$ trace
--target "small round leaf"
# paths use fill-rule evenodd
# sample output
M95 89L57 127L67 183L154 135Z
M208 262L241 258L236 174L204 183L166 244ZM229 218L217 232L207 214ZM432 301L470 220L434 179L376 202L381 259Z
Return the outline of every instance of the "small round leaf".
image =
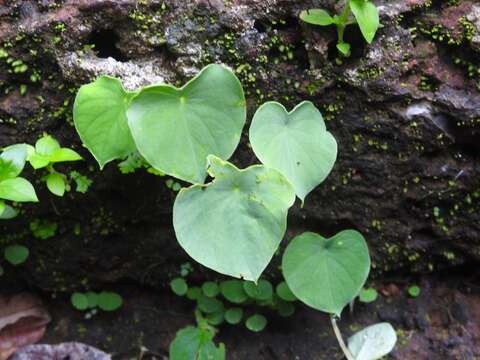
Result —
M239 308L231 308L226 311L224 316L227 323L234 325L238 324L242 320L243 314L243 309Z
M369 303L373 302L377 299L378 295L377 291L373 288L365 288L363 289L362 289L359 295L359 301L365 303Z
M273 287L269 281L261 279L263 280L259 280L257 284L249 281L244 282L244 288L249 297L253 298L253 299L262 301L267 300L272 298L273 292Z
M71 303L74 308L78 310L82 311L86 310L89 306L89 303L88 298L85 294L76 292L77 293L72 294L71 297Z
M119 294L111 292L101 292L98 297L98 305L101 310L111 312L109 311L114 311L118 309L122 306L123 302L122 298Z
M6 261L7 261L14 266L19 265L25 262L29 255L29 250L25 246L17 245L10 245L5 248L4 253L4 257Z
M205 297L207 296L201 296L197 301L198 308L203 312L208 314L211 313L222 311L224 307L222 302L215 298Z
M258 332L263 331L267 324L267 320L264 315L256 314L248 318L245 323L246 327L250 330L254 332Z
M202 286L202 291L205 296L210 297L215 297L219 294L220 290L220 289L217 283L213 282L205 282Z
M276 293L280 299L281 299L288 302L293 302L297 300L296 296L294 295L288 286L288 284L284 281L280 283L279 283L276 288Z
M408 293L411 297L415 298L419 296L421 292L421 290L418 286L414 285L413 285L408 288Z
M246 293L243 286L243 282L239 280L228 280L221 283L220 287L222 295L229 301L236 304L240 304L244 302L248 299L248 295Z
M173 292L177 295L182 296L186 294L188 290L188 286L185 280L184 279L179 277L174 279L170 282L170 286Z

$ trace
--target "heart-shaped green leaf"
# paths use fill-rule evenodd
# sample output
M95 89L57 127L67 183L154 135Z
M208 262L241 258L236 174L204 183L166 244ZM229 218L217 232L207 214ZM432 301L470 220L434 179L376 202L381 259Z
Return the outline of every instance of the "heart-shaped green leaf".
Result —
M368 327L356 333L348 339L348 348L356 360L378 360L392 351L397 341L397 336L393 327L388 323L379 323Z
M290 289L301 301L315 309L340 316L342 308L358 295L368 276L370 268L370 259L367 245L363 237L359 232L352 230L344 230L328 240L315 233L307 232L294 238L288 246L283 256L282 265L283 274Z
M206 329L189 326L177 332L175 339L170 343L169 352L169 356L170 360L225 360L225 346L221 343L217 348L213 341L214 333L206 327Z
M19 202L39 202L32 184L26 179L19 177L14 178L0 181L0 199L9 200Z
M135 93L125 91L119 80L108 76L103 76L92 83L82 86L79 90L74 103L73 116L76 129L82 141L98 162L101 168L107 163L113 160L124 158L136 150L135 144L132 137L127 123L126 112L127 107L132 97Z
M334 23L334 18L331 17L328 12L322 9L310 9L301 12L300 15L301 20L302 20L307 23L315 25L326 26L330 25Z
M167 85L151 86L143 89L133 100L127 112L129 126L140 154L158 171L191 183L203 183L206 176L207 155L212 154L226 160L232 155L239 142L242 130L246 120L246 104L241 84L232 71L221 65L213 64L203 69L198 75L180 89Z
M233 165L214 156L208 156L209 174L216 179L208 185L196 185L181 190L176 199L173 211L173 221L176 235L180 244L191 257L201 264L218 272L247 280L256 281L271 260L283 237L286 229L286 218L288 210L294 203L295 197L293 189L287 180L277 171L260 165L252 166L242 171Z
M370 44L373 40L377 31L380 26L379 13L377 7L372 2L364 0L350 0L350 6L353 13L359 25L361 31L366 41Z
M340 52L342 54L347 57L350 55L350 51L351 45L348 43L342 42L344 43L339 43L337 44L337 48Z
M267 102L258 109L252 121L249 134L253 150L262 163L281 172L292 184L298 197L303 201L306 195L327 177L334 165L337 154L337 144L334 137L327 130L321 114L317 108L310 102L303 102L296 106L290 113L280 104L276 102Z

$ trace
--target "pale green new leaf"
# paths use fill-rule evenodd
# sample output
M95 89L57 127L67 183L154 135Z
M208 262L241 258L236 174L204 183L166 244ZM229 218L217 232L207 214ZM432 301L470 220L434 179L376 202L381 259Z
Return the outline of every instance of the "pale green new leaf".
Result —
M0 180L17 177L22 171L24 167L27 156L27 148L26 144L15 144L4 149L0 156Z
M267 102L258 109L251 123L249 135L253 150L262 163L281 172L292 184L297 195L303 202L307 194L323 181L331 171L335 162L337 154L337 144L333 135L326 130L325 123L319 110L310 102L303 102L298 105L289 113L279 102Z
M108 76L103 76L92 83L82 86L79 90L74 103L73 116L76 129L82 141L98 162L101 168L107 163L113 160L124 158L136 150L135 144L132 137L127 123L126 112L130 100L135 93L125 91L119 80Z
M207 155L212 154L226 160L232 155L240 140L242 129L246 120L246 105L242 86L232 71L221 65L213 64L204 68L199 74L180 89L167 85L151 86L143 89L132 101L127 113L130 128L139 152L153 168L161 172L191 183L203 183L206 176Z
M392 351L397 341L397 336L393 327L388 323L379 323L368 327L356 333L348 339L348 348L356 360L378 360Z
M14 218L18 215L19 211L11 206L4 203L3 210L4 211L0 211L0 219L3 220L8 220ZM0 208L2 207L0 204ZM1 200L0 203L2 203Z
M309 9L311 10L306 10L301 12L300 15L301 20L302 20L307 23L315 25L326 26L330 25L334 23L334 19L330 16L328 12L322 9Z
M82 160L82 158L78 153L71 149L67 148L60 148L53 153L49 159L51 163L65 162Z
M14 178L0 181L0 199L9 200L19 202L39 202L32 184L26 179L19 177Z
M45 134L38 140L37 141L35 145L35 152L38 154L46 156L51 156L56 150L60 149L60 145L56 139L55 139L51 136L47 134Z
M208 185L196 185L181 190L176 199L173 211L173 220L176 236L180 244L192 258L203 265L220 273L247 280L256 281L269 263L284 235L286 228L286 218L288 210L294 203L295 195L290 183L276 170L257 165L241 170L231 164L213 156L209 156L209 174L216 179Z
M350 54L351 45L348 43L342 42L344 43L338 43L336 46L339 51L345 56L349 56Z
M282 271L287 283L294 295L306 304L318 310L340 316L341 312L345 306L359 294L368 276L370 268L370 259L367 245L363 237L359 232L352 230L345 230L328 239L315 233L307 232L294 238L288 246L283 256L282 265Z
M371 43L377 31L380 26L379 13L377 7L372 2L364 0L349 0L350 6L353 13L357 21L361 31L365 39L369 43Z
M46 180L47 187L53 194L61 197L64 195L66 187L65 179L61 174L55 173L51 173L47 175Z

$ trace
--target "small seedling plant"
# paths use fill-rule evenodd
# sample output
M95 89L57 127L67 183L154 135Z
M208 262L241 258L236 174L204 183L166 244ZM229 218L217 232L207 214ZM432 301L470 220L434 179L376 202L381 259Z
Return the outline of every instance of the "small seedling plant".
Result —
M75 100L73 117L79 136L101 167L114 160L124 161L137 152L145 162L159 173L190 184L178 192L173 208L173 225L178 242L195 261L217 272L247 281L256 288L264 284L259 278L278 249L286 231L288 211L298 197L303 205L309 193L325 180L333 167L337 156L337 142L327 128L320 112L310 101L301 102L290 112L279 102L266 102L255 112L249 130L249 138L253 151L261 162L241 170L228 161L238 146L246 120L246 103L242 86L232 71L223 65L211 64L181 88L166 84L148 86L135 91L126 91L118 79L106 76L81 87ZM286 283L295 297L313 308L331 314L332 324L342 349L349 360L374 360L390 351L396 338L390 325L377 325L351 337L348 349L339 333L337 321L344 307L359 295L370 271L370 259L366 242L358 231L346 230L329 239L314 233L305 233L293 239L283 255L282 267ZM197 300L199 309L215 322L222 317L212 315L222 308L218 299L206 295L215 293L216 286L209 284ZM253 330L266 326L266 319L258 313L247 322ZM177 278L171 285L177 294L188 294L188 285ZM206 184L208 175L212 180Z
M34 170L46 168L46 174L40 178L45 182L50 192L61 197L70 187L67 176L54 170L54 164L82 160L81 156L71 149L61 147L57 140L45 133L41 138L39 138L34 146L27 144L16 144L0 149L0 220L7 220L15 218L19 213L16 203L31 202L39 202L34 186L30 181L20 175L24 170L26 163L30 164ZM23 245L13 244L4 248L3 257L10 265L17 266L22 264L29 258L29 249ZM58 225L33 220L30 224L30 229L35 238L44 239L54 236ZM70 178L77 183L77 191L85 192L92 181L77 172L71 172ZM0 276L4 268L0 267Z
M338 38L336 47L341 54L346 57L350 56L351 52L351 44L344 40L345 28L350 25L358 24L364 38L369 44L372 43L376 33L380 26L379 15L378 9L373 2L366 0L346 0L341 14L331 16L325 9L310 9L301 12L300 17L304 22L315 25L322 26L336 26Z

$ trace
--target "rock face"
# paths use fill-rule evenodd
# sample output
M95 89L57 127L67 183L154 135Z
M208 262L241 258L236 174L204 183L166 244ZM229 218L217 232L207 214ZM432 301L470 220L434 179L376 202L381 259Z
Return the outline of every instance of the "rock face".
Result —
M320 6L334 11L336 1L238 0L189 0L115 1L110 0L10 1L0 5L0 147L19 142L34 142L44 131L53 134L63 145L75 147L87 160L63 171L76 170L94 180L87 194L72 192L60 199L40 190L40 204L23 206L24 211L16 220L2 223L0 246L20 242L30 247L30 261L16 271L8 267L2 281L11 286L20 277L45 290L67 291L127 278L154 285L162 284L187 258L174 239L170 215L175 194L165 184L166 179L138 170L136 174L122 175L113 164L100 173L92 157L82 147L72 125L71 108L77 87L103 73L121 78L129 89L155 82L183 83L209 62L224 62L233 68L244 85L249 102L249 120L260 103L276 99L291 108L302 100L312 100L321 110L339 144L339 159L329 179L307 198L304 208L297 206L290 212L288 238L307 230L329 235L350 226L364 233L370 245L376 275L389 271L427 272L480 261L480 147L480 112L479 7L472 1L378 1L384 26L371 46L365 45L357 28L348 29L346 39L353 44L351 59L337 59L334 29L309 26L298 21L299 10ZM29 227L33 219L59 225L54 237L45 240L35 239ZM245 136L232 161L242 167L256 162ZM28 67L15 69L13 61L19 60ZM28 178L41 179L39 171Z

